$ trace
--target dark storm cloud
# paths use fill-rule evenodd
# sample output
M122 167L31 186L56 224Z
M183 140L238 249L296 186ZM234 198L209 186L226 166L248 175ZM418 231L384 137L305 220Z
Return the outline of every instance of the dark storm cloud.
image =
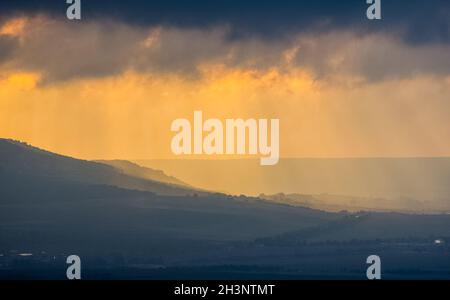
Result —
M450 44L448 29L450 1L431 0L427 1L383 0L383 21L369 21L365 18L366 0L330 1L326 0L310 1L241 1L231 0L163 1L110 1L82 0L83 18L81 22L69 21L65 18L66 0L41 1L1 0L0 5L0 23L22 16L26 16L22 29L15 28L17 36L6 31L14 31L14 26L0 34L0 67L11 70L29 70L41 73L43 82L55 82L81 78L101 77L119 74L129 70L145 73L179 73L195 77L204 65L218 65L256 70L265 70L275 67L281 70L288 70L292 67L306 69L317 78L343 76L358 77L373 81L430 74L438 76L448 76L450 71Z
M222 25L230 25L233 30L231 37L237 38L255 35L266 38L274 38L295 32L324 30L348 28L357 31L402 31L404 40L412 44L437 43L450 43L450 0L382 0L383 21L369 21L365 18L365 12L367 5L365 0L252 0L197 0L193 1L181 0L131 0L127 1L115 0L82 0L83 17L86 21L104 17L117 19L137 25L167 25L185 27L204 27ZM0 11L3 15L38 13L45 13L64 16L66 5L64 0L1 0L0 5Z
M18 41L17 39L13 37L0 35L0 64L5 61L9 59L17 48L18 46Z

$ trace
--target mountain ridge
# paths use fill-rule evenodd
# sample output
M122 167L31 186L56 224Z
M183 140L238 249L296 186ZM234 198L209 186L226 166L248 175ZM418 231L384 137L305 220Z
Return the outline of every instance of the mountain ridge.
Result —
M165 175L164 171L150 168L141 166L128 160L118 160L95 160L95 162L111 166L123 172L124 174L135 177L151 180L182 186L189 188L195 188L173 176Z
M44 177L51 179L64 179L69 181L103 185L102 184L137 190L153 192L157 194L168 195L185 195L199 193L195 188L190 187L131 176L118 171L118 169L110 165L97 162L79 159L55 153L35 147L23 142L7 139L0 139L0 172L4 172L5 175L18 173L24 175ZM39 174L35 173L38 169Z

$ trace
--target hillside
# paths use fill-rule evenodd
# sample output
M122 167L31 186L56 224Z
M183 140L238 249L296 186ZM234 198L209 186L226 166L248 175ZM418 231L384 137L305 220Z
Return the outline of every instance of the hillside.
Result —
M10 270L21 270L20 276L60 278L59 268L66 265L64 258L74 253L83 257L83 262L89 267L85 274L94 279L101 278L99 270L117 278L193 278L227 278L220 274L235 274L236 278L243 276L260 278L263 271L270 278L300 277L313 278L360 278L366 274L359 269L365 266L365 258L374 251L391 262L385 270L402 278L403 267L416 268L411 276L419 276L424 272L433 272L435 278L449 278L448 266L450 215L407 215L396 213L333 213L285 203L275 203L259 198L199 192L178 186L130 176L109 165L75 159L44 151L25 144L7 140L0 140L0 278L11 278ZM49 268L54 271L40 272ZM129 271L122 273L124 266ZM166 275L159 270L166 270Z
M53 153L16 141L4 139L0 139L0 178L4 181L13 176L17 176L25 178L31 178L53 180L78 183L96 184L107 185L130 189L145 191L163 195L187 195L196 193L198 192L189 187L176 185L170 183L130 176L109 165L96 162L81 160Z
M39 232L41 236L52 235L54 231L47 231L47 225L62 231L69 227L73 236L86 234L81 227L91 233L107 229L107 235L126 238L130 235L145 240L180 238L227 240L251 239L303 228L336 218L332 214L310 209L267 203L256 198L232 197L221 194L204 193L180 186L129 176L111 166L95 162L79 160L52 153L18 142L3 139L0 143L0 162L1 214L0 223L4 239L9 233L13 236L19 233L26 235L31 232ZM9 240L5 238L1 244L6 245ZM30 235L34 243L40 243ZM26 246L26 238L20 243ZM72 228L80 228L76 233Z
M103 164L109 165L122 172L127 175L139 178L171 184L180 186L189 187L189 185L174 177L166 175L163 171L149 168L140 166L139 165L126 160L97 160L96 162Z

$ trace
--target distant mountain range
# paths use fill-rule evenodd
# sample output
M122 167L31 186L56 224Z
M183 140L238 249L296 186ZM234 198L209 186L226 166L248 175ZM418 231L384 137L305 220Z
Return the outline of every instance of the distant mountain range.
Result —
M412 213L437 214L446 213L450 213L450 201L437 200L433 201L422 200L424 201L404 197L396 199L392 199L372 197L360 197L339 195L321 194L314 195L300 194L289 194L280 193L273 195L260 194L259 198L275 203L285 204L295 206L299 206L333 212L339 212L343 211L354 212L366 211L377 212L389 212Z
M163 170L168 173L197 187L237 195L242 194L256 196L261 194L274 195L281 193L295 195L313 195L316 200L327 198L328 205L334 198L337 206L345 199L344 203L349 205L351 197L354 204L352 210L360 208L382 210L426 212L435 211L446 212L450 211L450 158L441 158L282 158L276 166L267 167L260 166L257 159L203 160L184 159L180 160L140 160L136 161L139 165ZM321 206L322 209L332 206Z

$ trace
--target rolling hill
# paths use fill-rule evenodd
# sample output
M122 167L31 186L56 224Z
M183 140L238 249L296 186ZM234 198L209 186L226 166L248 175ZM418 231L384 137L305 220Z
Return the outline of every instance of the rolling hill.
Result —
M180 239L234 240L251 239L303 228L336 218L333 214L300 207L293 207L265 202L256 198L238 197L202 192L183 186L130 176L110 165L71 158L48 152L19 142L8 140L0 140L0 186L1 190L0 215L1 246L14 245L11 241L17 241L20 246L45 244L44 239L35 238L55 235L55 241L64 236L64 232L70 232L68 239L75 237L93 237L80 244L89 245L103 239L135 239L142 242L141 247L145 247L146 241ZM126 241L119 245L129 248ZM23 236L18 241L15 236Z
M8 178L15 176L26 178L34 178L37 180L59 181L92 184L116 186L121 188L152 192L157 194L166 195L185 195L194 194L198 192L192 188L175 184L169 182L159 181L129 175L112 166L106 164L76 159L69 157L53 153L13 140L0 139L0 173L3 180L8 180Z
M140 178L148 180L155 181L191 188L188 184L183 182L172 176L168 176L162 171L140 166L136 164L126 160L99 160L95 162L103 164L109 165L129 176Z
M203 192L180 185L141 178L150 171L133 166L126 172L107 164L80 160L48 152L16 141L0 139L0 278L11 278L11 269L21 278L30 274L38 278L47 274L53 278L60 278L59 267L66 266L64 258L74 253L82 256L85 263L94 270L99 270L117 278L159 278L163 276L192 279L192 268L217 268L211 273L200 273L199 278L209 278L223 274L221 278L229 278L230 270L244 266L244 275L256 278L269 266L268 277L273 278L290 272L295 276L323 278L365 275L359 268L364 267L365 259L373 250L394 262L389 266L398 276L398 267L414 267L416 262L421 262L412 275L420 277L422 270L435 272L437 278L448 278L448 248L445 243L450 237L450 215L418 215L381 212L361 213L333 213L285 203L278 203L254 197L238 196ZM41 272L42 268L53 268L57 268L49 273ZM88 272L89 276L98 280L99 274ZM444 243L443 247L432 243L438 239ZM39 273L33 273L33 266L38 266ZM165 276L160 268L168 269ZM122 272L125 266L129 273Z

